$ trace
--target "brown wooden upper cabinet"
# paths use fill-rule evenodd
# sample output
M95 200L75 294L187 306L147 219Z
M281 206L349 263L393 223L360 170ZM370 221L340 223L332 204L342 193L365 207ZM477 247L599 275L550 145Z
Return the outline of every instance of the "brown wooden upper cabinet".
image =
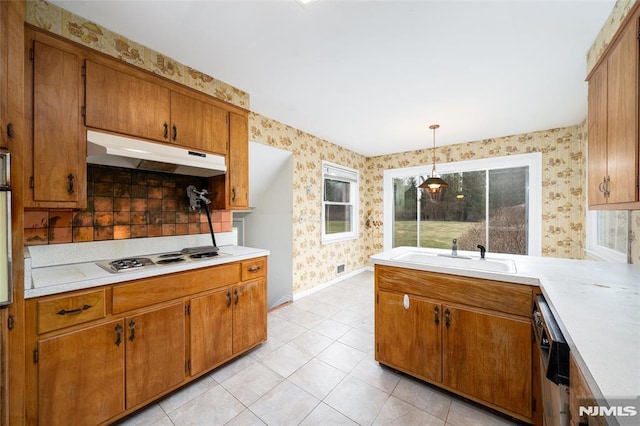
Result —
M61 43L56 39L37 33L32 37L30 32L25 57L25 117L27 124L33 131L30 138L25 145L25 207L37 207L82 208L86 206L86 169L85 165L86 145L81 118L82 80L82 63L77 50L67 44Z
M170 90L159 85L97 63L85 61L86 72L85 85L86 89L85 112L85 123L87 127L101 129L157 141L169 141L170 111Z
M180 145L188 148L220 154L227 154L229 135L227 110L217 105L177 91L171 90L166 86L132 74L133 70L125 72L94 62L86 60L86 108L85 123L87 127L95 128L156 141Z
M248 195L249 189L248 166L248 118L246 113L241 113L229 112L229 148L227 165L228 169L225 175L216 176L210 179L210 192L214 194L213 205L215 210L245 210L249 208L249 200Z
M640 10L636 7L630 18L618 32L601 60L588 77L588 193L589 207L593 209L621 209L640 208L639 189L639 177L638 100L639 43L638 36Z
M204 102L183 94L171 91L171 117L172 123L170 131L170 138L173 143L198 150L208 151L219 154L227 154L229 139L228 111L210 103Z

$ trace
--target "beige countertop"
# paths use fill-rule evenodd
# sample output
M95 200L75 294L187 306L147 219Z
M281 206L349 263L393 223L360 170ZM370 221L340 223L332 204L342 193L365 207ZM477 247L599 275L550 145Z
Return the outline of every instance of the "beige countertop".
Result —
M540 287L595 397L609 401L619 398L639 398L640 392L640 265L617 264L595 261L562 259L532 256L506 255L487 253L487 259L499 261L512 260L515 264L516 271L512 273L462 269L435 264L427 264L402 260L411 258L406 253L451 254L446 250L399 247L370 257L372 262L376 264L496 280ZM459 255L479 258L479 253L459 251Z

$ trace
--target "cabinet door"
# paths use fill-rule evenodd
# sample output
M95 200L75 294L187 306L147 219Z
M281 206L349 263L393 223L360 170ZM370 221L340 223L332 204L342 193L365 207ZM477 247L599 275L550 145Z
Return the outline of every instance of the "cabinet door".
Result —
M637 200L638 152L638 129L636 124L638 120L638 113L636 107L638 100L638 43L636 25L628 25L622 37L611 52L608 61L608 86L607 93L608 99L607 106L608 174L610 178L610 190L609 203L633 202Z
M233 307L233 354L240 353L266 340L267 336L267 309L266 298L267 292L265 279L259 279L254 281L232 287Z
M170 106L170 90L154 83L91 61L86 61L86 100L85 123L87 127L106 130L128 135L165 142L169 142Z
M604 61L594 73L589 81L588 88L588 196L590 205L599 205L606 204L605 194L602 189L607 175L607 63Z
M171 118L172 122L171 133L171 142L194 149L226 155L229 138L228 112L219 107L176 92L171 92Z
M85 137L82 133L81 112L81 60L76 54L36 41L34 45L33 68L33 151L32 200L37 206L39 202L60 202L56 207L83 207L76 204L86 202L86 146ZM32 206L29 200L25 200L25 206Z
M38 366L38 398L40 424L54 425L87 424L99 424L124 411L124 350L125 344L123 328L124 322L120 320L60 336L42 340L38 344L39 357Z
M529 418L532 412L531 402L532 398L532 331L529 319L519 319L462 308L443 305L444 311L443 348L443 384Z
M408 307L405 308L405 295L401 293L379 291L377 295L375 320L376 360L388 364L426 379L441 382L441 306L422 298L408 295Z
M232 209L244 209L249 208L248 193L248 125L246 116L230 112L229 117L230 123L229 127L230 143L228 168L229 190L229 207Z
M193 299L190 307L191 315L190 319L191 337L191 374L195 375L214 366L231 357L232 353L232 291L230 287L214 293Z
M125 318L126 342L126 406L129 408L148 400L173 386L180 384L185 379L185 320L184 303L180 303L146 313Z

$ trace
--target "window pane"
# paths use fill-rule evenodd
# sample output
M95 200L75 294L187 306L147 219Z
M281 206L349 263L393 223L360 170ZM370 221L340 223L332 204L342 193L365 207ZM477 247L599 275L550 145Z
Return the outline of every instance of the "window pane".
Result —
M352 206L348 205L339 205L325 204L325 234L333 234L347 232L351 232L352 228L351 226L352 210Z
M527 254L527 203L528 167L491 170L489 174L489 243L487 249L492 252L516 254Z
M418 227L417 214L417 186L415 177L409 177L405 178L393 178L394 204L393 245L393 247L406 246L417 246L417 231Z
M626 255L628 247L628 211L597 211L598 217L597 219L598 227L597 231L598 239L597 245L622 253Z
M342 202L346 203L350 202L350 183L327 178L325 178L325 182L324 201L333 202Z
M433 201L426 189L420 189L420 242L419 246L451 249L453 239L458 239L458 250L476 250L478 244L485 245L485 225L486 171L478 171L444 174L440 177L450 185L440 195L438 202ZM423 176L421 182L429 177Z

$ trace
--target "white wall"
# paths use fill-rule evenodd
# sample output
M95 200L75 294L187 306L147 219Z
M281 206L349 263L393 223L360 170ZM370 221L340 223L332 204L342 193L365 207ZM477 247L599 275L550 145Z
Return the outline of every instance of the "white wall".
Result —
M293 161L291 152L253 142L249 143L249 191L251 212L244 214L234 213L234 217L245 217L244 242L246 246L262 248L270 251L268 266L268 305L269 309L292 300L293 296L292 252L293 240L292 222L293 194Z

